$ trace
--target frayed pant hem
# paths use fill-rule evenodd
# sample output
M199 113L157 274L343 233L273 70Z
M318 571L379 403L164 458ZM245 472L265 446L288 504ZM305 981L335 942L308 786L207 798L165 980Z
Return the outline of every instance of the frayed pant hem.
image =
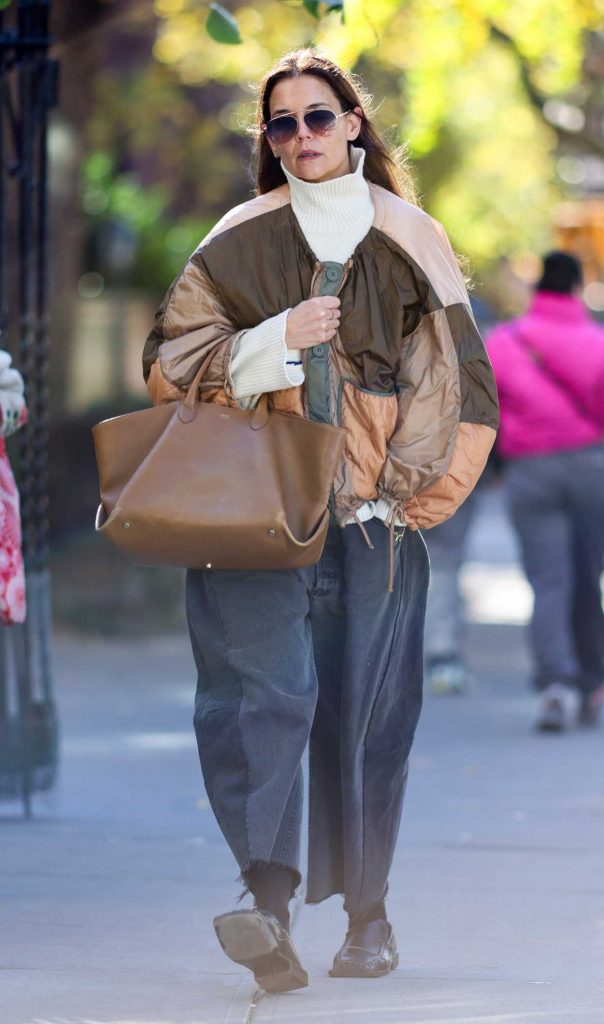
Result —
M261 859L249 860L241 871L238 881L244 887L242 892L238 898L238 902L244 899L251 891L248 880L249 873L258 868L266 870L289 871L292 877L292 885L290 898L294 897L298 888L301 884L302 878L301 874L297 868L289 864L275 861L265 861Z
M317 897L312 898L307 895L305 899L305 904L310 905L318 905L335 895L346 896L342 890L334 889L334 890L324 895Z

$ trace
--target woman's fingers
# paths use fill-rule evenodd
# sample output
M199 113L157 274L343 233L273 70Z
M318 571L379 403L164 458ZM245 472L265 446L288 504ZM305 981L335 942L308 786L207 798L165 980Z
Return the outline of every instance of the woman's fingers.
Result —
M336 296L322 296L306 300L291 310L287 318L286 337L286 343L289 348L307 348L319 343L330 340L334 337L338 329L340 321L340 299Z

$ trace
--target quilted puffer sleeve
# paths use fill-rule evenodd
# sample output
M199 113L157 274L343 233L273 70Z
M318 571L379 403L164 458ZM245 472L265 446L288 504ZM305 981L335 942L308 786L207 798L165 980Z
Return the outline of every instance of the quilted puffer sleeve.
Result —
M233 347L242 334L231 321L204 266L202 255L199 249L190 259L181 274L170 287L157 313L154 327L146 341L143 353L143 371L153 402L158 403L179 397L192 381L203 360L213 352L213 357L205 378L205 383L222 390L229 396L233 397L233 385L230 373L230 364Z
M442 226L423 213L413 224L415 235L408 231L405 241L413 261L413 271L422 300L419 313L415 310L412 329L403 339L397 383L399 406L397 426L390 441L380 484L380 494L403 511L405 520L413 528L429 528L449 518L470 493L480 477L495 439L499 421L496 387L491 366L473 317L467 292L457 260Z

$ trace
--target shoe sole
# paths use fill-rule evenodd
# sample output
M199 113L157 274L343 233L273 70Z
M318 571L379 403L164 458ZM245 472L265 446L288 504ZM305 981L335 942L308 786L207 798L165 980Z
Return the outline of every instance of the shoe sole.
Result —
M535 730L542 733L558 733L566 731L568 725L567 716L561 707L545 708L542 713L537 719L535 723Z
M229 912L214 919L214 927L222 949L230 959L252 971L257 984L268 993L284 992L308 986L308 975L300 963L290 938L275 919L256 910Z
M567 731L567 724L564 722L558 722L538 721L535 725L536 731L542 733L561 733Z
M353 965L344 963L336 965L335 963L329 973L330 977L359 978L373 978L384 977L399 967L399 955L395 952L390 966L380 971L371 971L363 972Z
M464 695L466 691L465 685L454 685L446 683L430 683L430 689L433 694L440 696L452 694L453 695Z

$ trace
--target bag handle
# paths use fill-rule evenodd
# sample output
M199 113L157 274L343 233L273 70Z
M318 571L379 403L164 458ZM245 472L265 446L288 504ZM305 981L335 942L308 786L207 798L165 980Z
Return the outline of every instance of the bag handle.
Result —
M250 420L250 428L256 431L262 429L269 424L271 413L268 407L268 395L266 392L261 394Z
M202 380L212 361L215 355L214 349L202 362L188 389L185 397L182 402L183 406L191 410L196 411L199 401L199 390Z
M182 401L181 406L194 414L189 418L184 418L179 414L181 421L186 423L191 422L195 418L199 402L199 391L203 378L209 367L215 355L215 349L203 361L189 387L185 397ZM268 424L270 417L270 412L268 408L268 395L264 392L260 397L259 401L250 418L250 428L256 430L262 429Z

